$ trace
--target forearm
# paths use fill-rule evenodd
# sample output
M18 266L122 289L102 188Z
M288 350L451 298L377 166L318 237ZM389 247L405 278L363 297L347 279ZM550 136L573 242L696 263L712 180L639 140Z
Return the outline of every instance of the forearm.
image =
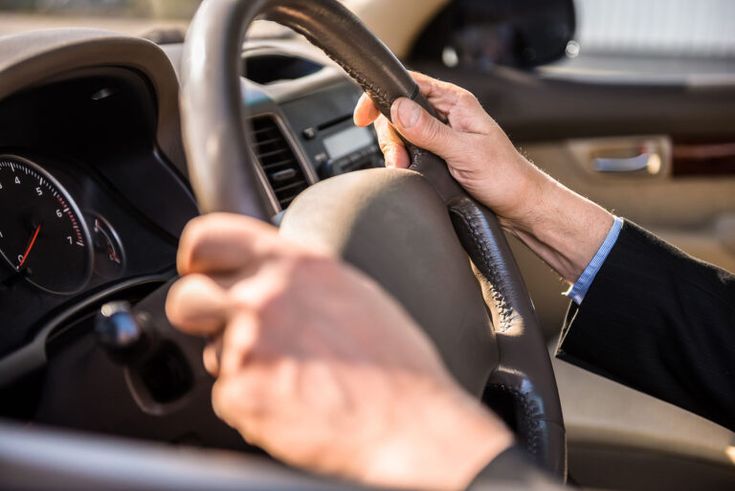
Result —
M600 206L572 191L538 169L534 169L533 174L529 180L528 204L513 218L501 218L501 222L506 230L518 238L553 269L560 274L562 278L570 283L575 283L603 242L614 221L613 215Z

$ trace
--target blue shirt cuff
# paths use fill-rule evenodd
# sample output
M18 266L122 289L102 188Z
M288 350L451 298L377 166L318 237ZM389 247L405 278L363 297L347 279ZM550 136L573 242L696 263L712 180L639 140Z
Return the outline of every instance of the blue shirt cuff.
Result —
M616 217L604 241L577 281L564 295L572 299L577 305L581 304L586 294L617 240L623 225L623 219Z

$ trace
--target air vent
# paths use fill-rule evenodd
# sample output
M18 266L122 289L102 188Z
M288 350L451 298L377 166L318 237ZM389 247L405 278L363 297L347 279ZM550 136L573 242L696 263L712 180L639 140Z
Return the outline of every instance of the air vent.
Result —
M313 61L297 56L268 53L246 53L243 61L244 65L246 78L261 85L268 85L285 81L296 80L318 72L325 66Z
M285 210L297 195L308 187L306 177L292 149L275 120L269 116L252 118L253 138L255 145L255 153L281 206Z

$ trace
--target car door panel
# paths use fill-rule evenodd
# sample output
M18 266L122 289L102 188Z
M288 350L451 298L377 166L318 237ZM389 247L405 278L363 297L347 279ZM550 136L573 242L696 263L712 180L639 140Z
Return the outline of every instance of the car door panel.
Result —
M411 68L459 85L476 95L485 108L518 145L533 141L555 141L573 138L580 138L659 134L669 135L677 141L696 141L735 142L735 78L710 80L704 77L675 81L671 79L617 82L613 79L604 79L579 75L566 77L552 76L537 72L525 72L505 67L499 67L486 71L447 67L437 62L409 61Z
M735 176L719 175L711 177L678 177L673 175L669 154L663 152L661 168L655 175L642 171L623 173L602 173L593 171L593 157L598 148L636 148L643 142L657 141L661 136L633 136L626 138L571 140L523 145L523 152L547 172L565 184L620 216L628 218L648 228L694 256L729 270L735 270L735 249L732 244L735 226L731 218L735 212ZM530 290L546 332L551 335L560 328L567 301L559 295L559 291L549 287L549 281L556 277L537 258L517 248L521 268L529 284Z

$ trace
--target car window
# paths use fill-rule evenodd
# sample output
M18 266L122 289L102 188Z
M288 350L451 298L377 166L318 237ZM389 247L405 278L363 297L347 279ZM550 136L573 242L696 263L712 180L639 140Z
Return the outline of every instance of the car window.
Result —
M596 75L600 77L636 80L670 78L674 79L689 78L735 82L735 2L728 0L575 0L577 15L577 38L567 46L567 54L569 58L546 70L557 73Z

